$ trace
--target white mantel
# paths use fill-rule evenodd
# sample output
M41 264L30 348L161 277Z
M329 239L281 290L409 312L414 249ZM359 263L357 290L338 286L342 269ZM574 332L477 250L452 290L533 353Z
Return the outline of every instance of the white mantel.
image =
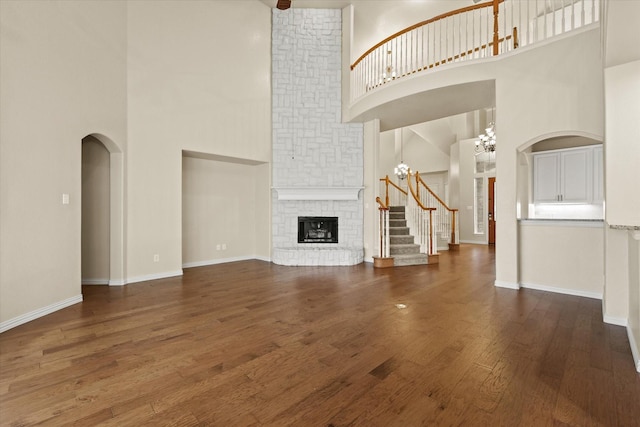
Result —
M277 191L277 200L358 200L359 192L365 187L274 187L272 188Z

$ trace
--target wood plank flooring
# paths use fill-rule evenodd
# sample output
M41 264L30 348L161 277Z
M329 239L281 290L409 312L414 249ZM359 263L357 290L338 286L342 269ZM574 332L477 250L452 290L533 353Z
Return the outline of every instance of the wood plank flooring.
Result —
M185 276L118 287L92 286L83 288L84 302L0 334L0 426L51 425L184 426L640 426L640 375L635 372L625 328L603 324L600 300L526 290L516 291L494 287L494 253L492 247L463 245L459 252L441 253L440 264L375 270L369 263L351 267L283 267L260 261L246 261L185 270Z

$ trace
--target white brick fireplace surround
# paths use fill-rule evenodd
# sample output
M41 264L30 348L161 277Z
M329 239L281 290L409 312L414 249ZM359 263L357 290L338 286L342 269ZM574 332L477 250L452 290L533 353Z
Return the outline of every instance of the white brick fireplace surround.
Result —
M353 265L363 262L363 204L361 193L363 178L363 132L361 124L341 124L341 11L337 9L290 9L285 11L273 10L272 21L272 158L272 219L272 262L283 265ZM298 243L298 216L319 217L323 216L338 217L338 243Z

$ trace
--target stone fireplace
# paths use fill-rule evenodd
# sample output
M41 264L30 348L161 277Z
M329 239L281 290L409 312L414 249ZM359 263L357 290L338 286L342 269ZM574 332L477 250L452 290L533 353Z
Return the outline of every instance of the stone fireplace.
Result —
M363 262L363 202L360 195L363 184L363 130L361 124L341 123L341 52L342 30L340 9L294 9L285 11L273 10L272 32L272 262L283 265L353 265ZM299 217L329 217L338 219L339 235L335 242L315 240L299 242Z

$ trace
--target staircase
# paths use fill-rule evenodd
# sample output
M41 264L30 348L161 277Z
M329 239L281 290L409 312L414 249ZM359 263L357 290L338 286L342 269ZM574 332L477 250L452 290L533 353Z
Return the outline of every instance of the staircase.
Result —
M427 254L420 253L420 245L414 243L414 238L411 234L405 218L405 206L390 206L389 211L389 222L390 254L394 261L394 266L423 265L427 264Z

